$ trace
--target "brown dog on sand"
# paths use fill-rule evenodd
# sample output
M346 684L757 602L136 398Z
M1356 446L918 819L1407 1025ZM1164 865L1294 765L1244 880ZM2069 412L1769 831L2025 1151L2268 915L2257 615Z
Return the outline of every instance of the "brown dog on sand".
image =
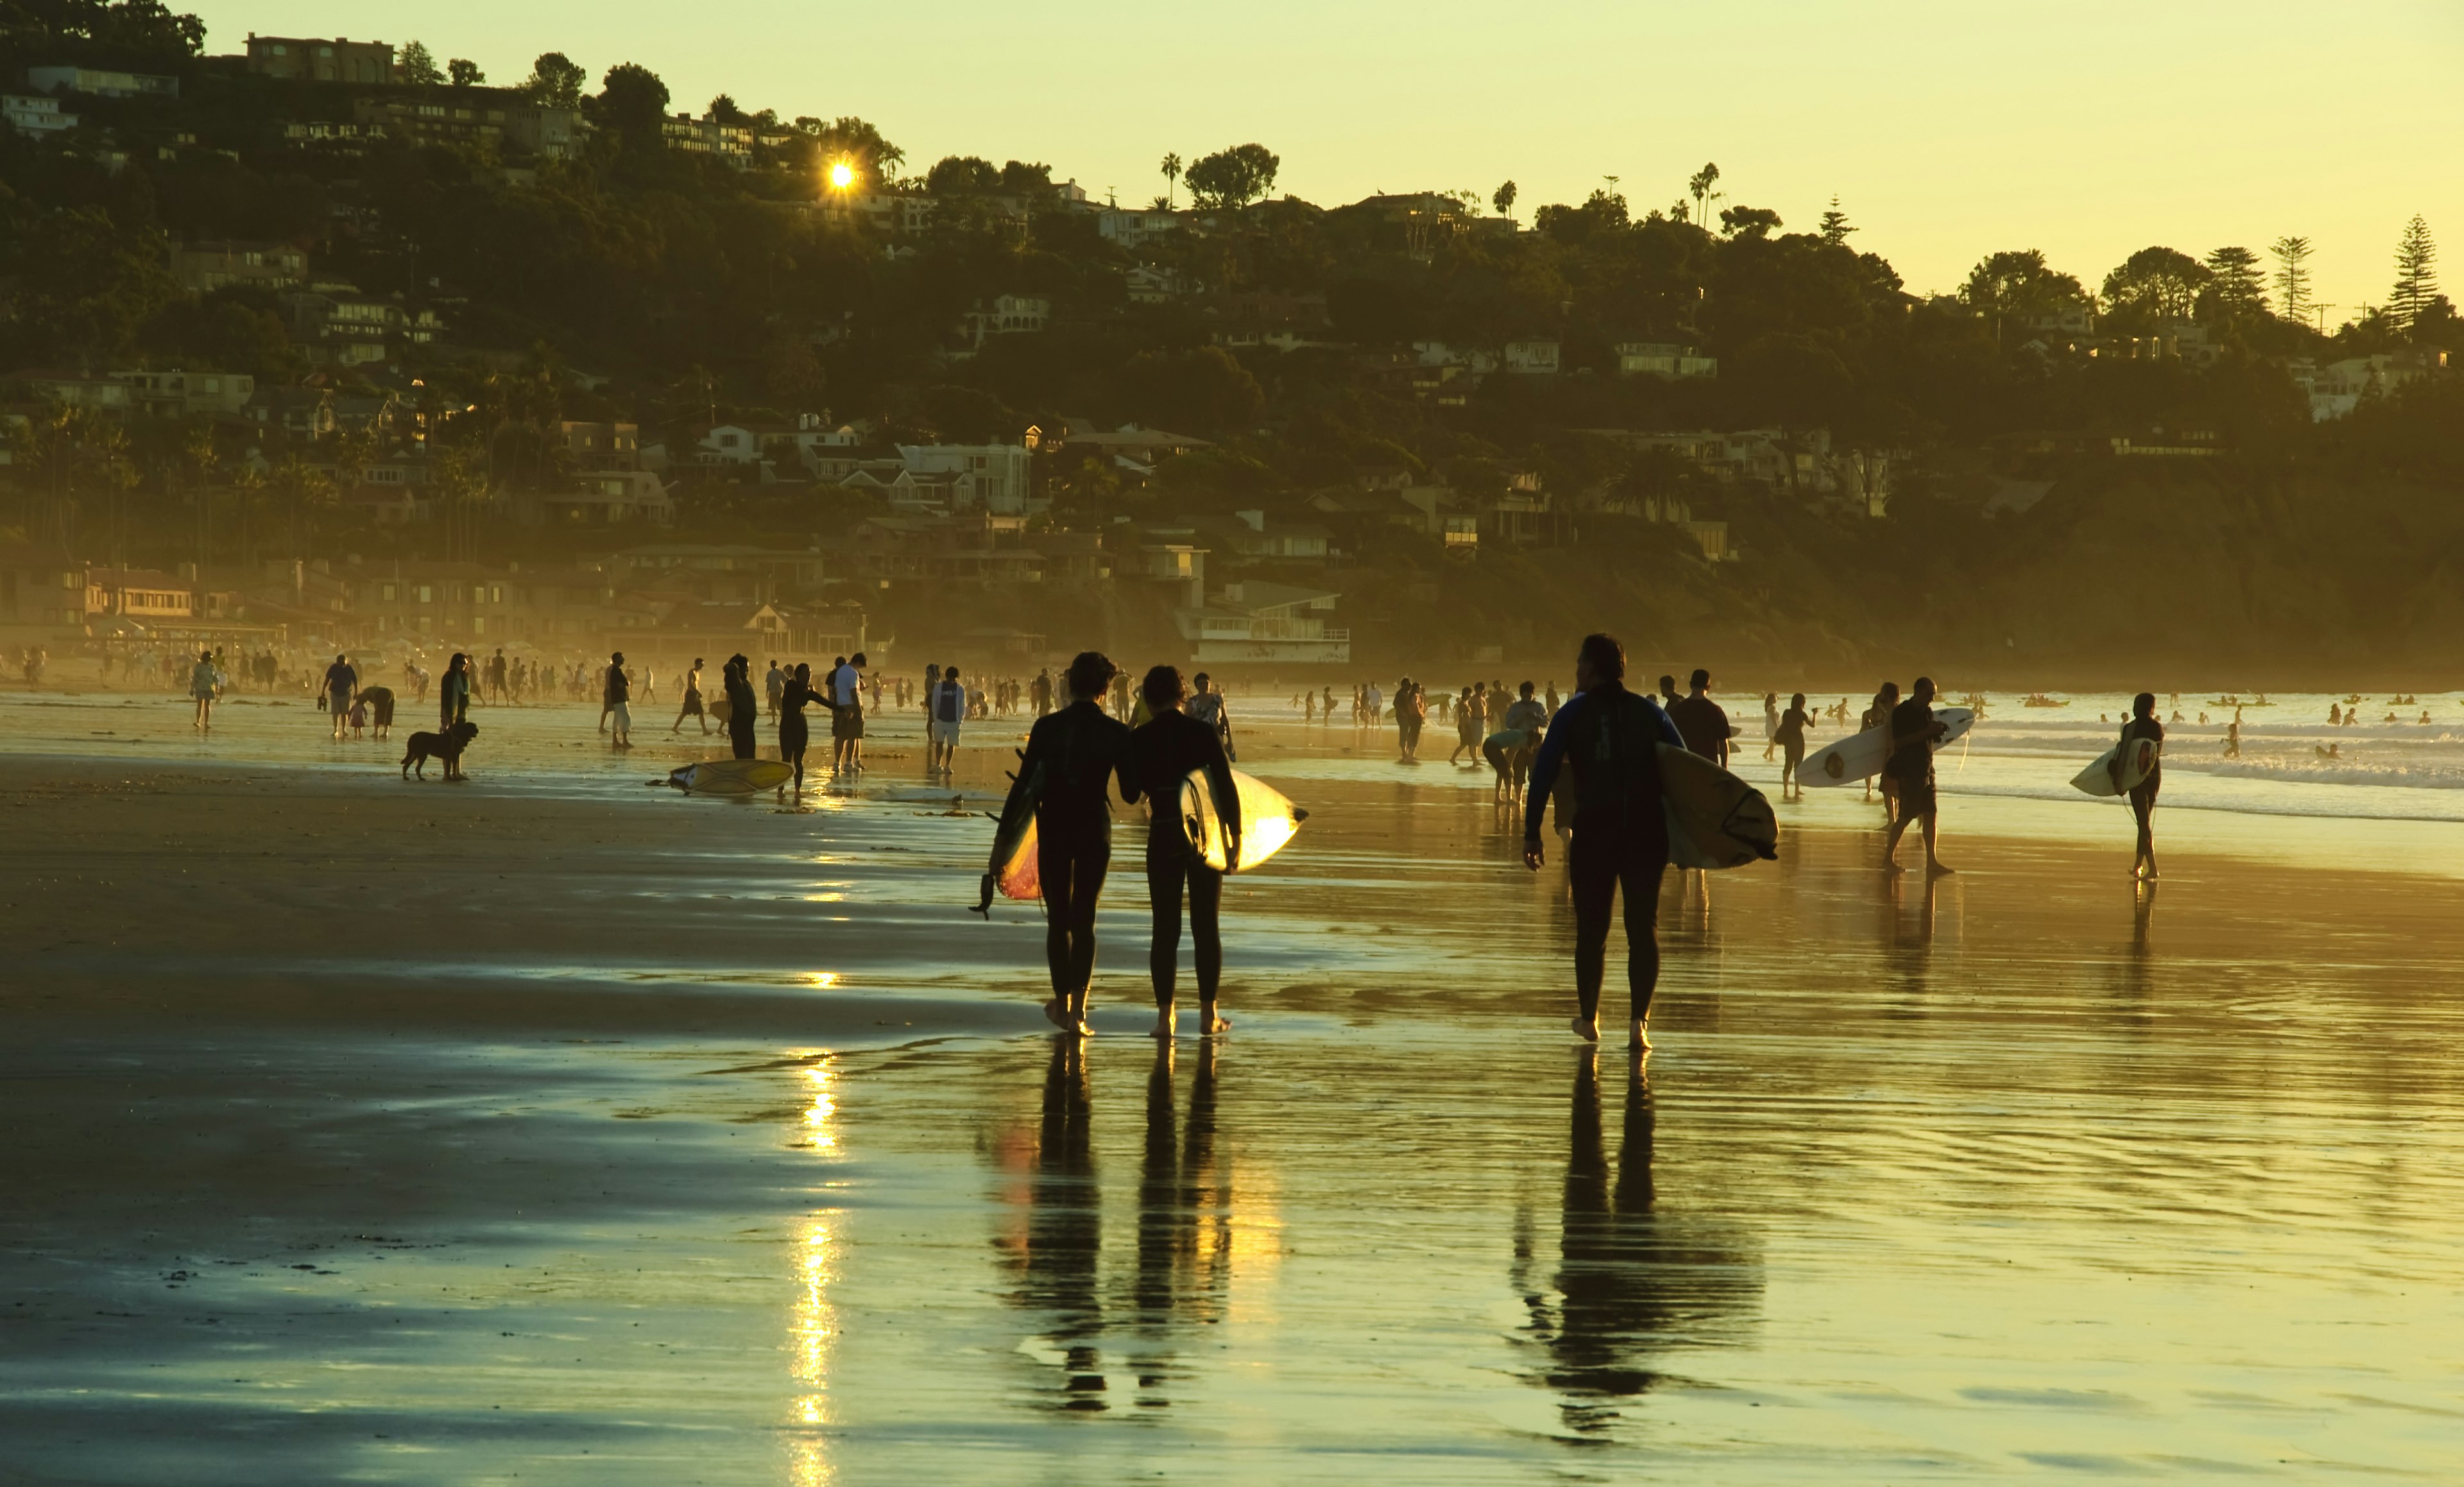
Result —
M477 725L465 721L442 732L419 731L410 735L402 766L406 778L410 776L416 764L418 776L424 780L424 764L433 756L442 763L445 779L450 781L463 778L459 766L462 754L478 731Z

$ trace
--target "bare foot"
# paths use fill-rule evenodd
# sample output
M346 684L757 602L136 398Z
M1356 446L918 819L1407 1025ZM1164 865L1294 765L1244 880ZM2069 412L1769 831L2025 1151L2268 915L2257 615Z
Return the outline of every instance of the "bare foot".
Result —
M1631 1025L1629 1049L1648 1054L1653 1046L1647 1031L1647 1023L1642 1020L1636 1020Z
M1571 1028L1578 1036L1591 1043L1596 1044L1599 1040L1596 1018L1588 1019L1578 1015L1570 1019Z
M1177 1009L1158 1009L1156 1021L1149 1035L1169 1042L1176 1034Z
M1043 1012L1050 1023L1064 1031L1072 1031L1071 1024L1059 999L1055 998L1043 1004Z
M1221 1016L1212 1005L1201 1005L1199 1022L1199 1031L1202 1036L1213 1036L1227 1032L1231 1025L1229 1019Z
M1882 871L1887 875L1896 876L1904 873L1905 869L1894 860L1886 860Z
M1956 870L1938 861L1928 862L1927 873L1929 877L1952 876Z

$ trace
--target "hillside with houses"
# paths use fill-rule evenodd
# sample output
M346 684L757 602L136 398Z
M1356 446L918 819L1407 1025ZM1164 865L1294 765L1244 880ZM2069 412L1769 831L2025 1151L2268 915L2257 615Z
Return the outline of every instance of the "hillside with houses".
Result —
M233 50L159 5L77 0L11 16L0 35L0 643L64 647L135 635L382 646L393 639L552 651L715 649L732 629L1030 659L1086 643L1216 665L1366 670L1519 655L1600 625L1718 659L1859 669L1900 660L2060 667L2128 633L2116 595L2186 657L2349 660L2442 655L2464 600L2464 344L2426 223L2387 224L2397 267L2388 300L2329 331L2306 300L2306 240L2143 251L2095 278L1991 244L1950 293L1912 293L1837 201L1797 222L1708 165L1654 205L1606 187L1573 204L1426 189L1321 205L1275 192L1282 161L1258 143L1165 159L1152 200L1099 199L1060 166L972 156L913 163L871 122L671 96L652 65L539 56L527 78L496 80L411 40L252 35Z

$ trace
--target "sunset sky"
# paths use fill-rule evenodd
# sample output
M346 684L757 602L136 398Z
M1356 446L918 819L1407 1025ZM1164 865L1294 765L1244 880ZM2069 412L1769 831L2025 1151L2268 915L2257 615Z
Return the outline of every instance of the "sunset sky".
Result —
M660 73L682 109L727 91L748 109L869 119L907 151L911 171L951 152L1044 161L1096 194L1140 204L1163 188L1156 162L1256 139L1283 157L1278 189L1330 206L1379 190L1521 186L1518 211L1581 197L1615 175L1637 213L1678 198L1689 172L1716 160L1731 201L1778 210L1791 228L1809 227L1833 194L1915 291L1949 290L1986 252L2035 246L2091 286L2132 250L2157 242L2193 253L2304 233L2330 324L2386 297L2397 233L2418 211L2449 246L2450 298L2464 290L2463 6L2453 0L2348 0L2344 5L2061 0L2026 8L1930 0L1473 4L1461 0L1253 0L1237 7L929 0L868 7L753 0L705 8L552 0L328 4L298 0L206 0L209 52L238 52L248 33L426 41L438 57L470 56L496 82L518 81L539 51L562 50L597 78L614 62L635 60Z

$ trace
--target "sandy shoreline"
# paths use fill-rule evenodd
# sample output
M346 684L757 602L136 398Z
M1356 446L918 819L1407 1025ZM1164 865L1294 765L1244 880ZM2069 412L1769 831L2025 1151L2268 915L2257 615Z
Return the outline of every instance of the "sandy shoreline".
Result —
M2177 854L2152 899L2123 880L2123 853L2054 839L1955 835L1956 877L1881 882L1870 827L1798 830L1778 864L1664 890L1667 969L1647 1088L1609 1056L1592 1079L1562 1038L1565 909L1476 791L1316 778L1304 842L1233 893L1228 929L1234 1040L1164 1068L1141 1038L1144 913L1116 873L1088 1056L1064 1069L1035 1031L1041 921L1021 906L965 914L986 828L898 781L802 815L640 788L640 758L572 776L407 787L385 771L0 756L0 910L12 927L0 1096L20 1140L0 1243L0 1481L852 1481L1153 1472L1190 1479L1509 1481L1574 1472L1766 1481L1953 1479L2093 1458L2110 1470L2428 1470L2453 1384L2444 1218L2464 1196L2452 883L2428 877L2282 870L2232 854Z

